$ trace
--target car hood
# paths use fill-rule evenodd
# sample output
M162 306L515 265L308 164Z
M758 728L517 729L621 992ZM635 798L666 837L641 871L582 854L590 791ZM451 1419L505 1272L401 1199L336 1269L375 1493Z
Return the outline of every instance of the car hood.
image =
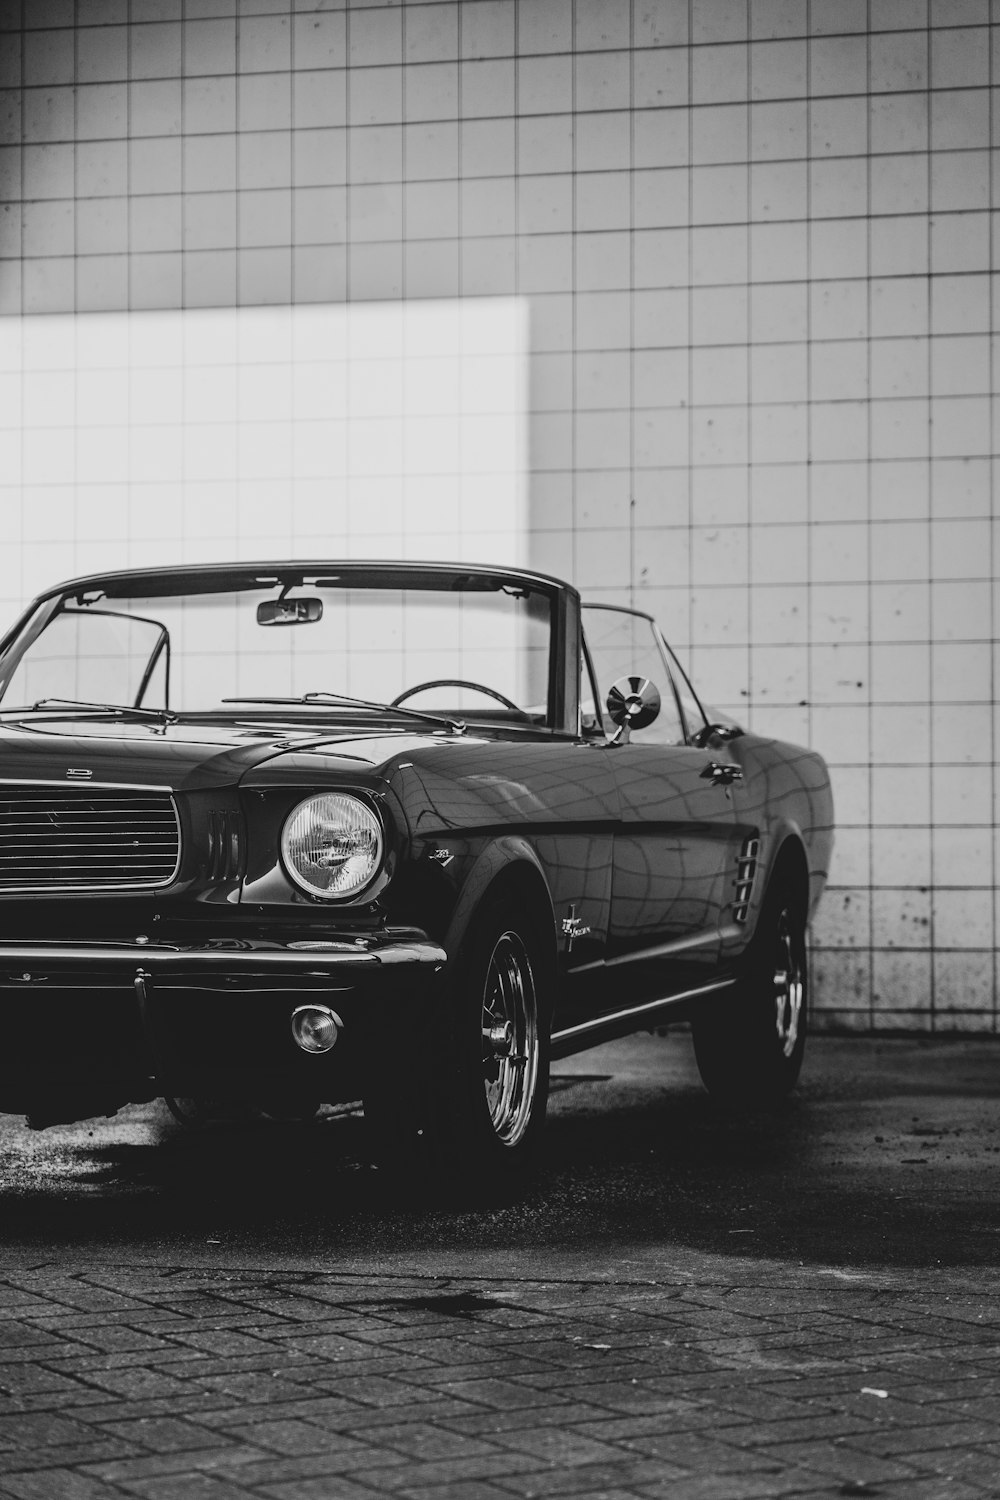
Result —
M324 771L349 775L381 765L406 748L425 742L429 736L409 731L393 733L381 725L369 732L331 728L319 734L314 726L241 723L213 724L130 722L83 717L11 719L0 727L0 781L84 782L166 786L179 791L235 784L267 764L269 780L274 780L282 757L291 763L304 752L322 752Z

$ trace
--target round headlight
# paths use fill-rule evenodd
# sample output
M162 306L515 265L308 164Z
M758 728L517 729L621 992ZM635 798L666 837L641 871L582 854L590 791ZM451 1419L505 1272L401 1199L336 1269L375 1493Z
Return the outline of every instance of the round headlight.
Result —
M312 797L299 804L287 818L282 832L281 845L283 860L291 878L310 894L320 897L349 897L367 885L378 871L383 851L382 831L377 815L363 802L353 795L328 793Z

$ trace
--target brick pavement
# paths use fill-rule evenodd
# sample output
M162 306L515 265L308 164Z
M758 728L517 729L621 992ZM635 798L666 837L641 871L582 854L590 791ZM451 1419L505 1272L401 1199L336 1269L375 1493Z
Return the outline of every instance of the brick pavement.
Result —
M849 1273L748 1261L657 1281L495 1279L91 1264L70 1274L52 1262L0 1278L0 1495L15 1500L84 1500L127 1495L153 1500L362 1500L375 1494L410 1500L484 1500L551 1495L610 1500L749 1500L753 1497L876 1495L911 1500L1000 1496L1000 1305L989 1274Z

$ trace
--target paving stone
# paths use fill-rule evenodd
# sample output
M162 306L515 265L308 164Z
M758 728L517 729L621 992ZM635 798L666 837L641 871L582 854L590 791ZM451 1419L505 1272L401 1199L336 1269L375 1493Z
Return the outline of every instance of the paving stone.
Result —
M325 1422L333 1427L349 1431L351 1422L361 1422L367 1425L378 1418L378 1413L371 1412L357 1402L316 1392L308 1396L304 1395L304 1387L299 1386L297 1399L281 1402L280 1417L289 1420L299 1418L309 1421ZM267 1402L232 1404L227 1394L222 1394L216 1404L206 1406L203 1399L198 1409L198 1420L204 1425L225 1428L259 1417L262 1408L266 1408ZM392 1421L398 1420L398 1414L393 1412Z
M912 1465L873 1454L865 1454L832 1441L820 1441L785 1444L773 1455L783 1464L790 1463L850 1482L862 1481L875 1484L884 1479L903 1479L916 1477L917 1472ZM758 1449L758 1455L766 1455L767 1449Z
M162 1353L175 1347L169 1340L155 1333L138 1329L126 1324L115 1323L106 1325L89 1324L75 1329L76 1338L81 1346L108 1352L132 1352L137 1351Z
M81 1345L76 1345L74 1353L47 1357L47 1366L61 1373L75 1375L85 1379L94 1371L127 1370L131 1368L147 1366L154 1362L163 1368L182 1365L186 1362L205 1362L207 1357L198 1350L171 1343L161 1350L125 1349L109 1352L101 1352L87 1349Z
M403 1404L391 1404L380 1407L355 1407L353 1415L345 1415L339 1424L342 1431L365 1435L382 1427L400 1424L421 1425L433 1419L434 1424L451 1428L453 1419L464 1417L471 1411L481 1414L482 1410L459 1398L433 1396L429 1405L421 1400Z
M1000 1402L996 1393L990 1394L983 1393L956 1401L941 1401L935 1404L937 1415L943 1418L978 1420L992 1425L995 1432Z
M537 1468L537 1461L526 1455L514 1453L488 1453L470 1457L460 1457L426 1461L417 1466L411 1462L397 1470L389 1470L384 1477L392 1486L392 1492L404 1495L422 1485L451 1485L462 1486L467 1482L485 1479L507 1482L507 1476ZM363 1471L358 1471L357 1478L365 1478ZM406 1480L400 1484L400 1478L405 1472Z
M887 1430L883 1428L876 1432L857 1432L843 1437L844 1445L862 1452L889 1456L900 1455L912 1463L912 1452L916 1447L925 1452L973 1447L977 1442L986 1441L997 1431L997 1419L1000 1414L995 1412L993 1423L950 1422L935 1422L930 1414L917 1433L910 1427Z
M561 1468L598 1463L617 1463L624 1457L622 1450L609 1443L584 1435L577 1431L565 1431L556 1426L540 1428L525 1425L521 1429L497 1434L495 1440L497 1444L504 1444L514 1451L543 1459Z
M252 1492L244 1486L215 1476L192 1472L163 1477L132 1481L128 1487L128 1492L149 1500L248 1500Z
M156 1416L106 1422L102 1427L102 1431L140 1448L154 1452L188 1452L201 1448L225 1449L233 1446L230 1434L223 1435L192 1422L169 1416Z
M379 1492L354 1479L344 1476L323 1475L318 1477L297 1479L266 1486L259 1492L273 1500L371 1500L372 1495Z
M671 1431L669 1422L659 1434L647 1434L629 1439L622 1439L623 1445L641 1454L659 1457L688 1470L713 1472L719 1474L740 1470L774 1472L780 1467L782 1460L760 1450L752 1451L732 1445L708 1433Z
M557 1377L552 1366L530 1358L520 1359L513 1355L503 1357L444 1364L431 1364L428 1360L422 1361L419 1367L412 1366L407 1370L393 1365L393 1373L407 1373L418 1368L422 1383L428 1387L450 1387L461 1381L475 1381L487 1379L497 1382L518 1382L536 1387L539 1383L547 1389Z
M969 1449L932 1450L925 1451L919 1447L907 1455L907 1460L918 1472L937 1471L951 1477L958 1477L972 1484L980 1484L995 1494L1000 1493L1000 1465L997 1454L983 1451L979 1448Z
M583 1385L576 1387L588 1402L613 1412L626 1412L637 1415L658 1413L668 1416L677 1398L671 1394L654 1389L630 1380L621 1386L605 1382Z
M57 1470L64 1472L78 1466L105 1461L111 1462L123 1460L137 1451L129 1445L119 1440L95 1435L90 1441L49 1446L27 1446L9 1450L1 1456L0 1475L40 1470Z
M234 1372L203 1375L197 1372L193 1382L212 1395L222 1395L234 1398L242 1402L273 1402L294 1401L302 1397L302 1389L283 1377L285 1372L252 1370L245 1372Z
M0 1484L0 1495L15 1500L109 1500L109 1487L100 1480L71 1469L64 1468L55 1471L48 1469L28 1474L13 1474L4 1476Z
M184 1330L172 1330L172 1337L177 1345L190 1347L200 1352L223 1358L230 1362L244 1356L251 1360L262 1361L273 1361L276 1351L274 1346L241 1330L211 1328L203 1330L190 1327Z
M215 1412L211 1399L203 1392L194 1388L180 1397L130 1399L123 1405L122 1400L110 1399L105 1390L79 1390L73 1393L72 1401L62 1409L67 1416L79 1415L92 1424L104 1424L122 1420L125 1413L129 1420L166 1417L177 1419L195 1413L199 1425L211 1425Z
M374 1406L395 1406L431 1402L437 1400L437 1392L435 1388L422 1389L417 1385L375 1375L365 1376L357 1375L348 1380L340 1378L335 1381L328 1376L318 1372L314 1384L317 1389L335 1395L343 1395L353 1401ZM464 1394L459 1388L454 1391L448 1389L448 1394ZM301 1396L301 1389L296 1394Z
M300 1455L334 1452L339 1456L348 1456L354 1452L370 1451L369 1445L314 1422L262 1413L257 1421L245 1426L235 1424L225 1429L226 1438L239 1439L278 1453Z
M523 1497L566 1495L574 1499L580 1491L592 1491L625 1485L642 1493L647 1485L674 1481L686 1477L685 1469L661 1459L633 1458L623 1454L617 1463L583 1465L570 1468L529 1469L521 1473L505 1476L502 1483L513 1492Z
M296 1478L309 1478L324 1475L334 1477L347 1476L390 1491L412 1471L411 1461L404 1454L385 1448L345 1443L342 1449L333 1448L321 1453L306 1453L265 1457L235 1466L230 1470L223 1461L213 1466L213 1473L258 1488Z
M9 1394L23 1395L34 1392L48 1393L54 1403L57 1393L65 1393L74 1397L85 1388L72 1376L41 1364L23 1364L16 1366L0 1366L0 1389Z
M0 1449L30 1448L34 1450L40 1447L63 1444L79 1444L93 1439L95 1435L94 1429L83 1422L65 1416L56 1411L46 1410L0 1417Z
M488 1436L493 1433L520 1429L525 1423L525 1412L519 1408L505 1412L494 1409L487 1411L479 1409L470 1412L468 1403L456 1403L451 1414L443 1413L435 1403L434 1418L436 1426L444 1425L453 1431ZM582 1426L587 1433L600 1437L614 1437L614 1433L605 1434L603 1423L609 1414L601 1408L582 1402L566 1401L544 1407L533 1407L529 1418L533 1426L556 1425L575 1432Z
M783 1496L814 1496L829 1500L840 1493L839 1486L833 1488L828 1480L804 1471L789 1471L785 1473L687 1475L657 1479L641 1487L640 1492L644 1500L779 1500Z
M148 1479L188 1472L204 1472L219 1468L230 1470L257 1462L266 1457L261 1449L235 1443L222 1448L209 1448L193 1451L153 1453L86 1464L84 1470L87 1474L125 1488Z
M985 1489L956 1479L937 1476L931 1478L879 1483L878 1494L891 1500L995 1500L998 1492L995 1483Z
M506 1410L517 1406L528 1411L538 1400L538 1391L518 1386L512 1382L507 1382L486 1377L482 1378L459 1378L441 1382L437 1388L450 1395L489 1409Z
M498 1449L496 1445L479 1438L440 1429L435 1424L411 1423L406 1425L383 1425L378 1428L378 1440L408 1458L424 1462L497 1455Z
M608 1487L603 1486L577 1491L577 1500L643 1500L638 1490L624 1489L619 1486Z
M144 1397L168 1396L174 1394L184 1397L188 1392L188 1386L172 1374L162 1370L151 1369L147 1366L135 1366L111 1370L94 1369L87 1372L87 1379L92 1385L127 1399L137 1396Z
M414 1496L414 1500L510 1500L511 1491L489 1481L481 1480L463 1480L459 1489L450 1484L409 1487L404 1493Z
M842 1412L823 1415L809 1416L804 1414L798 1418L770 1424L763 1419L751 1424L719 1424L718 1433L728 1444L753 1450L762 1447L772 1448L780 1445L825 1439L842 1439L849 1441L851 1436L866 1431L865 1419L853 1413ZM703 1414L698 1425L706 1426ZM876 1438L876 1451L880 1451L878 1438Z

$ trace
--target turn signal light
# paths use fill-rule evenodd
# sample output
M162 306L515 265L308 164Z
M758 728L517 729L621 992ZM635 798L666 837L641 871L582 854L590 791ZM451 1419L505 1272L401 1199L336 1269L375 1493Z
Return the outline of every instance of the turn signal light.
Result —
M291 1027L294 1040L303 1051L314 1054L328 1053L336 1044L344 1024L340 1017L328 1007L320 1005L306 1005L296 1008L291 1017Z

